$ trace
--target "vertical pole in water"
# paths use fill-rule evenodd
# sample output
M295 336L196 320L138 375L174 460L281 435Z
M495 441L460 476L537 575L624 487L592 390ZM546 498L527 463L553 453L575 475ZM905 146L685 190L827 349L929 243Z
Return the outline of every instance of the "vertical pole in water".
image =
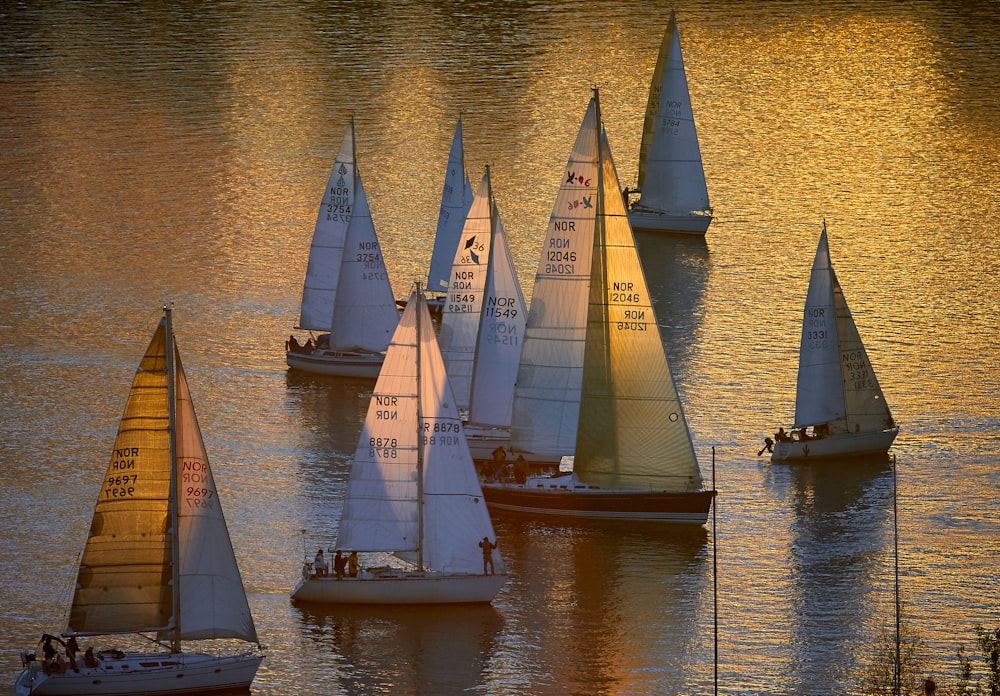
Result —
M892 460L893 502L894 544L894 584L895 606L895 661L894 694L900 696L901 683L900 628L899 567L898 526L897 481L897 473L896 458L893 453Z
M712 501L713 522L712 526L713 550L713 599L714 621L714 694L718 695L718 661L719 656L718 633L718 592L717 581L718 575L717 552L717 495ZM716 492L715 448L713 445L712 452L712 491Z

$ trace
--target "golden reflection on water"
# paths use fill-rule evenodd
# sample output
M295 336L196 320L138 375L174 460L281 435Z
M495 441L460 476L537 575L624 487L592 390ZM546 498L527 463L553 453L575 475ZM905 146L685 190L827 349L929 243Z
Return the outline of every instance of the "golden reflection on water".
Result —
M359 160L397 295L426 273L454 120L463 115L467 168L474 181L488 163L526 297L559 179L592 87L597 84L620 179L633 182L649 77L669 8L655 3L477 3L459 8L422 2L238 5L192 8L57 2L9 10L0 61L5 165L0 172L0 252L5 310L0 314L0 395L5 406L0 473L8 555L0 570L17 619L0 637L8 658L37 632L54 628L71 564L38 588L36 539L46 538L52 557L74 560L88 524L91 475L72 463L102 458L134 365L161 302L177 300L177 328L255 614L274 647L260 688L278 693L349 692L351 679L405 678L359 637L395 636L390 657L435 673L434 626L378 620L303 616L287 605L303 544L335 535L342 486L366 405L365 389L287 375L280 348L295 319L318 200L349 117L357 116ZM956 635L993 616L996 458L1000 223L1000 47L993 4L973 2L916 5L839 0L827 4L695 2L676 7L711 199L717 216L705 241L642 237L639 243L663 335L706 475L718 447L722 677L734 692L836 693L860 659L850 649L875 633L890 607L890 500L884 470L841 476L771 466L754 456L761 437L792 417L799 327L810 263L824 218L828 225L833 263L898 422L902 587L940 675L951 663ZM705 692L711 680L710 541L561 532L500 522L502 549L514 579L495 604L503 625L461 631L482 648L458 677L473 687L479 674L492 693L527 693L525 683L641 692ZM303 654L322 666L297 682Z

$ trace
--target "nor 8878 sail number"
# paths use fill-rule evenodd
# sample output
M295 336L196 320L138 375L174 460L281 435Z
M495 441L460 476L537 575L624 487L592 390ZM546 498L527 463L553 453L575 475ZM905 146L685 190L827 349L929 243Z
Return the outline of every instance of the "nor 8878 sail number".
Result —
M423 440L425 445L458 445L460 442L459 434L462 428L458 422L450 421L444 421L442 422L425 422Z

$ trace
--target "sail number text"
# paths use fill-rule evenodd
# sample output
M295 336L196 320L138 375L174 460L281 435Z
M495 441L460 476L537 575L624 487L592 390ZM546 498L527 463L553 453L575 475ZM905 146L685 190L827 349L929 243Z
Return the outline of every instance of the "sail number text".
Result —
M643 302L642 295L637 291L633 282L612 282L609 294L609 304L639 304ZM614 322L614 327L620 331L647 331L648 323L644 309L626 308L623 312L622 318Z
M805 349L815 350L824 349L827 345L826 341L830 337L827 328L826 307L820 307L816 308L807 308L804 323L803 341Z
M549 237L548 247L545 251L544 264L544 274L571 275L576 273L575 264L577 260L577 252L572 249L572 240L568 238ZM575 233L575 221L569 220L553 220L552 224L555 232Z
M842 374L848 386L853 386L854 389L875 389L876 383L870 365L864 352L860 351L852 351L847 353L842 353Z
M181 490L183 494L180 505L187 508L213 509L216 503L214 485L208 467L202 459L190 459L180 462Z
M101 499L110 500L130 498L136 494L135 485L138 479L137 474L127 472L136 470L136 459L141 454L138 447L114 449L112 461L109 467L109 474L104 483Z
M434 421L433 423L426 421L423 424L424 435L423 440L424 445L458 445L461 441L459 435L461 431L461 424L455 421Z
M326 213L326 217L327 221L349 223L351 216L350 188L346 186L332 186L329 191L330 195Z

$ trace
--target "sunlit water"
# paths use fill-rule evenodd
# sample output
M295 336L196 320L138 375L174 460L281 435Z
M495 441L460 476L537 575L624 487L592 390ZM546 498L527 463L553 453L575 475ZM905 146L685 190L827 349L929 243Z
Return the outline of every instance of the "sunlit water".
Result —
M880 631L893 623L892 475L888 465L782 468L754 455L763 436L792 419L800 315L810 263L825 218L835 267L901 430L894 449L898 458L901 593L908 618L939 684L954 681L957 646L972 647L974 622L996 625L998 547L998 254L1000 250L1000 25L994 2L526 3L5 3L0 11L0 612L0 680L14 682L20 649L63 625L75 568L129 382L165 300L175 302L175 325L258 628L270 652L253 687L254 694L690 694L711 692L714 670L713 557L718 563L719 685L728 694L838 694L851 691ZM563 166L595 84L623 183L633 182L648 79L670 7L676 8L715 219L704 242L645 236L639 240L662 331L706 477L716 448L717 532L656 526L551 525L500 516L495 521L511 578L492 607L438 611L300 611L288 603L305 547L332 542L349 465L371 384L296 377L283 366L282 341L294 324L316 206L349 116L357 118L359 160L397 295L425 276L448 148L457 116L463 114L468 170L475 181L487 163L526 295Z

